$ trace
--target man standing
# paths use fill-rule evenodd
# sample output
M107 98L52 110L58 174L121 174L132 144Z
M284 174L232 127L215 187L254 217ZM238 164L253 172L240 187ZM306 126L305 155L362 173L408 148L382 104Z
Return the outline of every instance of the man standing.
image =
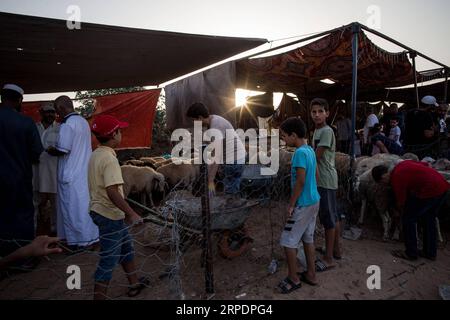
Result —
M449 183L435 170L429 167L424 163L412 161L402 161L390 172L388 167L384 166L375 167L372 171L372 176L377 183L390 184L394 192L398 211L402 220L406 251L393 251L392 254L396 257L408 260L417 260L419 255L431 260L435 260L437 255L437 235L436 218L442 205L445 201L446 193L450 188ZM423 228L423 252L419 252L417 246L417 222L422 222Z
M21 108L24 91L16 85L10 84L4 86L1 92L0 119L0 241L0 256L5 256L14 251L24 244L34 239L35 235L32 178L32 164L38 162L43 149L38 131L32 119L19 113Z
M56 204L57 182L57 171L58 159L43 151L40 157L37 174L34 178L35 182L35 187L39 194L39 200L37 222L37 235L48 235L56 231ZM44 148L55 147L58 141L60 125L55 121L56 117L56 112L52 103L48 103L41 106L40 112L41 118L41 122L36 124L41 138L42 143ZM50 204L50 211L46 209L49 202Z
M74 251L88 246L93 243L98 241L98 229L94 224L89 215L89 204L90 200L88 186L88 164L92 152L90 128L88 122L77 113L74 110L73 104L70 98L66 96L60 96L55 101L55 107L56 111L63 120L60 129L59 138L55 148L50 147L46 150L49 154L60 157L58 166L57 183L57 234L60 239L66 239L67 243Z
M222 135L222 149L218 148L217 160L222 160L224 177L224 193L228 196L227 200L227 204L239 205L244 202L239 196L240 191L241 177L244 169L246 154L245 148L241 140L230 122L224 118L217 115L210 114L208 109L203 103L195 103L189 107L186 116L195 121L200 121L210 129L217 129ZM208 187L211 195L215 194L215 178L219 168L219 164L215 160L208 168Z

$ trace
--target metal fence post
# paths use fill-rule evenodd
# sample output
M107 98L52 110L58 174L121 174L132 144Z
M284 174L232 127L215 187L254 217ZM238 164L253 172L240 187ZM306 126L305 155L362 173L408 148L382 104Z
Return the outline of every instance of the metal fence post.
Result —
M203 234L202 249L203 249L202 256L202 264L205 268L205 289L207 294L214 294L214 283L213 262L212 253L211 230L211 218L210 203L208 183L208 166L205 162L206 158L204 154L206 147L204 144L202 147L202 155L203 159L201 167L201 177L203 177L204 188L201 201L202 207Z

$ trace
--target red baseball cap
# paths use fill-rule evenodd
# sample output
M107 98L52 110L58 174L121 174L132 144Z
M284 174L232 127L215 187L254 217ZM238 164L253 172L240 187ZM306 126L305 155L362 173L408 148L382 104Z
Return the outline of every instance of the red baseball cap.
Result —
M128 123L119 121L119 120L114 117L110 115L100 115L95 118L92 124L91 130L96 136L103 137L107 137L111 135L118 129L126 128L130 125Z

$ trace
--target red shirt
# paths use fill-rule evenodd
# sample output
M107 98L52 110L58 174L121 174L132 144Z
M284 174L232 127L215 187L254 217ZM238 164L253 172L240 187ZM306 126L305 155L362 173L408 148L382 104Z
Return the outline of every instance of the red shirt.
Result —
M448 190L450 189L450 184L444 179L442 175L432 168L431 168L425 163L407 160L400 163L395 167L391 174L390 181L395 194L397 203L400 205L404 205L409 194L421 199L425 199L437 197L444 194Z

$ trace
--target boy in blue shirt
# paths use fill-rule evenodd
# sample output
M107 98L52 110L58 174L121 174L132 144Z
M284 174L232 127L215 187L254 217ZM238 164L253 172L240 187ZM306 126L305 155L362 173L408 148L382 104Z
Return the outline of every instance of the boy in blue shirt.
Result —
M297 118L288 118L280 127L281 136L288 146L297 148L292 159L291 174L292 193L287 210L287 220L285 228L281 236L280 244L284 247L288 266L288 277L279 284L281 293L286 294L293 292L301 287L301 281L314 286L317 285L315 269L315 255L314 236L316 221L319 210L320 197L317 188L316 178L317 172L315 152L305 141L306 131L306 127L303 121ZM298 273L297 256L297 249L300 241L303 241L305 254L307 262L307 271L303 273Z

